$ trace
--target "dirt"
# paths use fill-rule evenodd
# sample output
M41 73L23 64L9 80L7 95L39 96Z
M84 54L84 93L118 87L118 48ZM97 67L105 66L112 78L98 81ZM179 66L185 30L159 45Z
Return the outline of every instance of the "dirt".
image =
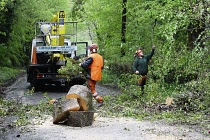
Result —
M85 140L83 139L92 140L131 140L129 139L138 140L210 140L210 135L197 132L196 130L189 126L175 125L173 126L163 122L164 121L139 121L135 119L131 118L121 118L111 117L109 118L100 116L100 112L98 112L98 117L96 117L92 125L84 127L73 127L62 124L56 125L52 123L52 116L43 116L47 118L45 119L41 125L30 125L22 127L13 127L9 125L15 118L0 118L0 140L11 140L15 139L26 140L46 140L44 139L53 140L64 140L68 139ZM26 76L24 75L15 82L15 83L7 88L4 92L7 99L13 99L19 102L26 104L32 104L36 105L43 98L43 94L47 92L48 96L54 98L58 98L67 94L65 91L61 91L55 87L56 88L47 88L42 91L38 91L31 95L23 95L30 88L29 83L26 82ZM97 89L99 93L103 96L110 94L120 94L118 90L113 89L108 86L97 85Z

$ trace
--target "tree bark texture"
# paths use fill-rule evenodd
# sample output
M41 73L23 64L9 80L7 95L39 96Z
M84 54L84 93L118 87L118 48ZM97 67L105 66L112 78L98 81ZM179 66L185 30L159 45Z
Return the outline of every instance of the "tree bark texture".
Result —
M66 121L68 117L69 113L69 111L78 111L80 108L79 104L77 100L78 99L72 98L70 99L64 99L56 100L53 104L54 109L53 112L53 123L56 124L60 122Z
M94 111L92 103L92 94L90 90L86 86L80 85L75 85L71 87L66 96L65 99L59 99L54 101L53 104L54 108L53 115L53 123L55 124L65 122L67 122L67 125L77 127L89 126L92 125L94 113Z

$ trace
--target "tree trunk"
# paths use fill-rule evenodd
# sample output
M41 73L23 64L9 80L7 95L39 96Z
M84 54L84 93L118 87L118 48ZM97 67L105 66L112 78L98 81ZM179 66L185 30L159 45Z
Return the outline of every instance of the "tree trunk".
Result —
M88 87L87 86L79 85L75 85L73 86L72 86L68 92L67 96L66 94L66 99L73 98L77 98L79 102L81 108L80 111L94 110L92 109L94 109L92 103L92 94Z
M67 120L69 113L69 111L77 111L81 108L80 107L78 103L77 99L74 98L70 99L56 100L53 104L54 108L53 113L53 122L54 124L62 122Z
M92 102L92 94L90 90L86 86L80 85L75 85L71 87L66 96L67 100L69 98L77 98L78 101L80 106L80 110L78 111L70 111L68 117L67 124L68 126L79 127L88 126L92 125L94 116L94 114Z
M92 98L92 94L90 90L85 86L81 85L75 85L71 87L66 96L65 99L59 99L52 102L54 106L53 117L53 122L54 124L61 123L65 121L67 121L67 125L78 127L87 126L91 125L93 121L94 111L93 112Z
M89 126L92 125L92 124L94 120L94 111L70 111L68 117L67 124L68 126L79 127Z

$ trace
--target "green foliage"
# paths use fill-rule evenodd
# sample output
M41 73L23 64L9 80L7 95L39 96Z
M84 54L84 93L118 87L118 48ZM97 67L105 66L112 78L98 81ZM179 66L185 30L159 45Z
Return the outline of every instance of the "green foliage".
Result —
M101 79L100 83L108 85L107 84L114 86L118 85L117 82L118 84L118 79L117 75L113 74L109 69L105 68L104 68L102 72L102 81Z
M64 74L68 76L68 78L69 78L82 75L83 76L85 76L86 73L83 68L79 66L79 64L81 60L77 61L71 58L68 58L65 66L62 66L58 71L59 74Z
M85 0L73 0L72 4L70 5L72 5L71 8L72 18L74 21L83 20L83 15L85 11L83 6L85 2Z
M0 47L1 47L0 52L2 59L2 61L0 61L0 65L3 66L11 67L9 66L11 66L11 62L10 59L8 59L7 55L9 55L9 51L8 53L6 46L1 44Z
M87 23L91 28L91 32L93 32L95 36L93 36L92 41L93 42L98 42L99 46L104 47L107 43L109 44L113 42L119 42L120 40L121 25L119 24L121 21L121 11L120 13L121 7L121 3L120 3L117 1L108 0L104 1L94 0L87 0L84 5L85 13L84 14L85 19L84 19ZM109 41L112 40L111 42Z
M5 67L0 67L0 85L5 84L7 84L7 81L9 81L16 78L19 73L20 73L25 71L21 69L17 69Z
M12 104L12 102L7 101L9 100L5 100L1 98L0 99L0 116L6 116L7 114L8 106L9 108Z
M208 85L210 84L210 80L202 77L201 77L196 81L192 81L187 83L183 85L186 88L181 88L185 90L179 91L180 92L172 95L175 97L175 100L178 108L187 112L196 111L196 112L198 111L205 112L205 113L209 112L209 105L210 107L209 101L210 93L210 89Z
M4 9L4 6L7 4L5 3L9 0L1 0L0 7L0 11Z
M0 18L2 22L0 30L0 39L2 43L6 46L6 49L5 47L1 53L0 51L1 56L5 56L6 61L2 62L2 66L20 66L27 65L29 59L23 51L23 47L26 47L26 50L30 50L31 45L31 41L34 36L34 23L40 21L40 20L44 20L48 21L51 20L53 14L57 13L59 10L63 10L68 11L68 2L65 0L54 1L50 0L44 1L45 2L38 0L24 0L26 1L18 0L15 1L11 0L6 0L1 2L1 7Z
M136 0L127 2L126 27L126 43L121 43L121 35L122 1L112 1L110 6L109 1L97 1L87 0L84 5L83 17L87 24L91 29L93 33L93 37L92 41L98 43L100 48L100 53L104 56L106 68L103 74L105 79L104 82L117 77L113 84L117 81L117 84L123 92L121 95L114 97L109 96L105 98L108 108L106 116L114 114L121 116L149 117L157 113L157 118L180 119L184 115L180 115L182 111L178 113L172 111L168 112L159 112L157 105L164 104L167 97L174 97L178 107L173 110L183 110L191 114L191 111L200 111L208 112L209 110L209 77L209 32L208 28L209 22L209 2L205 0L203 1L182 1L178 0L170 1L160 1ZM152 44L156 45L155 53L149 64L149 70L147 82L145 89L145 95L141 95L140 88L136 84L138 76L133 74L131 67L134 59L133 56L137 48L142 48L146 55L151 49ZM185 114L185 122L195 119L201 120ZM125 55L121 56L123 50ZM199 114L203 117L206 115ZM186 119L188 117L191 119Z
M51 114L53 107L52 105L48 104L47 104L50 99L46 93L45 93L42 100L36 105L30 104L23 104L21 103L21 99L12 100L2 99L0 97L0 116L9 116L7 117L14 116L15 118L12 124L10 124L11 126L15 125L16 126L23 126L31 124L33 125L38 124L38 125L42 124L45 120L46 119L46 115L51 115ZM29 91L28 93L26 92L25 94L32 94L33 91ZM35 121L31 121L32 118Z
M209 80L205 81L204 85L200 83L188 83L185 87L189 90L181 91L183 87L178 88L170 85L170 83L168 86L159 84L162 82L158 81L154 82L152 79L148 78L147 84L145 87L145 94L141 95L141 88L134 84L138 77L134 75L125 75L121 77L119 87L120 85L121 92L117 93L113 95L108 95L104 96L105 106L100 109L102 117L103 116L131 117L139 119L147 119L151 121L159 119L163 119L168 122L175 123L195 125L204 129L209 128L208 123L204 123L209 119L209 90L210 92L209 85ZM165 106L166 98L168 97L172 97L173 101L171 105ZM190 90L194 91L199 90L197 93L195 92L187 94ZM164 109L163 107L167 107Z
M197 2L179 1L169 1L165 2L157 1L128 1L127 4L126 44L121 44L120 29L122 5L119 1L114 1L115 4L109 6L108 1L93 1L89 0L84 5L86 12L84 16L92 28L92 31L96 33L96 37L95 38L102 49L101 53L107 61L110 70L115 72L125 68L125 64L129 67L128 63L132 63L132 57L136 49L140 47L143 48L144 52L149 52L153 43L158 47L152 62L153 66L152 66L155 70L153 74L158 78L174 83L180 83L183 79L186 82L194 78L188 78L192 75L197 75L197 70L201 65L201 58L205 56L201 49L201 46L195 46L200 44L199 39L208 35L208 31L203 31L199 37L195 40L190 39L194 32L194 28L204 28L202 22L205 21L207 26L209 23L206 13L210 12L209 11L204 2L196 3ZM121 51L125 51L126 59L121 59ZM194 42L194 49L191 48L190 42ZM199 47L199 51L195 54L193 51L197 50ZM101 12L93 12L93 8L97 11ZM117 9L113 11L109 9ZM204 39L206 43L208 40ZM118 14L115 14L117 10ZM108 12L109 14L103 14ZM198 25L197 23L202 23ZM105 16L109 15L109 17Z
M105 66L102 83L110 83L117 84L124 93L116 97L106 96L105 100L110 106L106 113L110 115L113 113L120 116L131 116L140 118L145 117L149 118L152 113L157 113L157 118L167 118L180 119L181 116L185 118L181 121L187 121L193 119L201 120L199 116L204 116L205 112L208 116L210 99L209 78L210 68L209 43L210 45L209 36L210 35L209 28L209 1L205 0L201 1L186 1L182 0L166 1L158 1L138 0L128 1L126 5L127 11L126 16L127 20L126 25L126 43L121 43L122 1L114 0L89 0L71 1L69 6L65 0L55 1L49 0L45 1L25 0L27 1L17 0L15 5L12 0L4 1L1 4L0 20L5 24L9 20L10 26L6 27L8 32L0 28L0 34L3 38L7 38L6 43L1 44L0 54L2 57L1 66L15 66L23 64L26 58L21 52L23 45L30 44L33 34L33 23L38 20L49 20L54 13L61 9L67 10L69 14L74 20L85 21L79 25L81 29L87 31L78 33L82 36L80 41L87 40L91 43L99 43L99 50L105 59ZM136 49L141 47L146 55L151 49L152 43L157 46L155 53L150 63L147 84L145 87L145 95L140 95L140 89L136 84L137 76L132 73L131 67L134 59L133 55ZM161 112L160 114L154 106L165 102L165 98L169 96L174 96L177 106L176 110L182 110L179 112ZM70 73L74 74L80 71L70 63L68 66L72 71L68 71L63 67L60 73ZM198 111L203 112L200 114L190 115L191 111ZM11 16L7 16L8 9L11 10ZM186 116L179 115L184 112ZM66 9L70 6L69 11ZM70 10L73 10L71 15ZM4 17L9 17L10 19Z

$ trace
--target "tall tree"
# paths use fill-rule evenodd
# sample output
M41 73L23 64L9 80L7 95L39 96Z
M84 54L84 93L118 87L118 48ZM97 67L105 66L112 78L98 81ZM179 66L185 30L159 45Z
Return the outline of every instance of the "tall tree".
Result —
M36 21L45 20L50 20L53 14L58 12L60 10L68 10L68 1L66 0L61 0L57 1L49 0L44 1L38 0L9 0L5 1L4 7L5 8L1 10L0 17L2 22L1 22L0 26L4 28L0 28L0 36L1 42L5 42L6 46L5 48L1 50L0 54L6 54L3 52L7 52L7 54L5 58L6 61L2 61L2 65L13 66L20 66L25 62L26 58L22 50L24 45L30 48L31 44L31 41L34 35L34 24Z
M122 10L123 8L122 13L122 39L121 39L124 44L126 41L125 37L126 29L126 8L127 0L123 0L122 3Z

